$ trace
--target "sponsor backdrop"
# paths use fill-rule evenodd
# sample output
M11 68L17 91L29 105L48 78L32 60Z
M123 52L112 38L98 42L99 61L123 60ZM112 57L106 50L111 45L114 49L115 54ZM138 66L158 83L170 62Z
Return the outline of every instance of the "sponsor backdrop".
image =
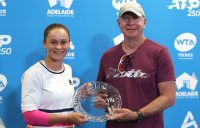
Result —
M70 29L71 35L71 43L69 51L64 61L73 67L74 84L76 88L86 82L95 80L98 70L100 57L105 50L121 42L123 38L117 24L117 15L121 4L130 0L126 0L69 0L0 0L0 128L22 128L26 126L23 120L20 108L21 84L21 77L24 71L39 60L43 59L45 55L45 51L42 44L43 36L43 30L48 24L56 22L62 23ZM200 105L199 93L200 89L200 85L198 81L200 77L200 71L199 67L200 61L199 45L200 33L199 29L200 23L200 0L156 0L150 1L142 0L138 0L143 6L147 20L147 24L145 29L145 33L147 37L159 43L168 47L174 63L177 81L176 82L177 87L176 94L177 99L175 105L165 111L165 128L198 128L200 125L200 112L198 109ZM80 128L87 128L91 127L98 128L104 128L105 123L88 122Z

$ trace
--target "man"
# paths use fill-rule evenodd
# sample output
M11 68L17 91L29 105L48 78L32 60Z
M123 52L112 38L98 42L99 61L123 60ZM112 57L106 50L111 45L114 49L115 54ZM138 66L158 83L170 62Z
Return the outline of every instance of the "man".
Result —
M175 77L174 68L167 48L145 37L144 33L144 29L146 24L146 18L142 6L138 3L132 2L130 3L126 3L121 6L118 17L118 24L120 29L124 36L124 41L110 49L104 53L101 59L99 71L98 75L97 80L109 83L117 89L121 95L122 99L122 108L116 108L112 110L112 114L106 116L109 120L106 124L106 128L164 128L163 117L163 111L167 108L173 105L175 101Z

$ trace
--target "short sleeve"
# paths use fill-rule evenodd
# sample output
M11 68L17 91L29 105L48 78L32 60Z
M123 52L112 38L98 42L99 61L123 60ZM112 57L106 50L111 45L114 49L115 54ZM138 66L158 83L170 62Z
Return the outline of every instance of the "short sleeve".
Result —
M35 110L39 109L38 108L39 103L41 95L41 83L39 75L33 70L29 70L27 71L23 74L22 81L22 85L21 102L21 106L22 112L30 111Z

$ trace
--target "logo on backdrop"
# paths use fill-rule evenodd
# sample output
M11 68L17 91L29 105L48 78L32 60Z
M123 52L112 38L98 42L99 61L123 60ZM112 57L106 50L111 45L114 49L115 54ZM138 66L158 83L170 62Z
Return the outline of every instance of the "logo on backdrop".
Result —
M0 75L0 92L2 92L5 88L7 84L7 80L5 76L1 74Z
M115 9L119 10L122 4L129 2L137 2L137 0L112 0L112 4Z
M124 38L123 34L121 33L120 35L116 36L113 40L115 45L119 44L119 43L123 42Z
M200 1L198 0L172 0L171 4L168 6L168 9L173 10L171 9L175 9L179 11L187 11L187 16L192 17L190 16L196 17L194 16L199 17L200 15L200 9L199 11L200 5Z
M195 75L195 73L193 73L190 77L190 75L184 72L184 73L180 75L180 76L176 78L176 82L177 90L176 94L177 98L198 98L198 91L195 91L198 81Z
M65 59L74 59L75 57L75 51L74 53L75 47L72 41L70 41L70 43L68 51L66 56Z
M115 9L119 11L122 4L129 2L137 2L137 0L112 0L112 4ZM118 11L116 16L118 16L118 12L119 13Z
M9 44L11 43L12 37L9 35L0 35L0 55L10 55L12 52L12 48L8 47L11 46Z
M80 78L76 77L73 77L73 81L74 87L78 87L80 84Z
M48 9L47 12L47 16L52 17L73 17L74 15L74 10L70 9L71 6L73 2L73 0L48 0L49 4L49 5L51 9Z
M6 10L7 12L6 8L5 10L6 4L5 0L0 0L0 12L0 16L6 16ZM2 6L3 8L2 10L1 8Z
M188 112L185 118L181 127L182 128L198 128L198 126L195 120L193 115L192 115L191 111L188 111Z
M7 80L5 76L1 74L0 75L0 92L2 92L5 88L7 85ZM0 103L2 103L3 99L2 95L1 97L0 95Z
M193 59L193 53L191 52L190 51L195 47L197 43L197 39L195 35L191 33L182 33L184 34L179 34L181 35L177 36L174 42L174 47L175 47L178 52L179 50L178 57L180 59Z

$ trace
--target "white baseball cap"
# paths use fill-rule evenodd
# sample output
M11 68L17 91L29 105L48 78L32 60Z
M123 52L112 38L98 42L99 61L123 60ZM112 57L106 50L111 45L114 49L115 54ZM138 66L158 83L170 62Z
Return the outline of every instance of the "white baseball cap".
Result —
M139 3L135 2L128 2L126 3L121 5L119 12L118 18L119 18L126 12L131 12L135 14L140 17L143 16L145 17L145 15L142 7Z

